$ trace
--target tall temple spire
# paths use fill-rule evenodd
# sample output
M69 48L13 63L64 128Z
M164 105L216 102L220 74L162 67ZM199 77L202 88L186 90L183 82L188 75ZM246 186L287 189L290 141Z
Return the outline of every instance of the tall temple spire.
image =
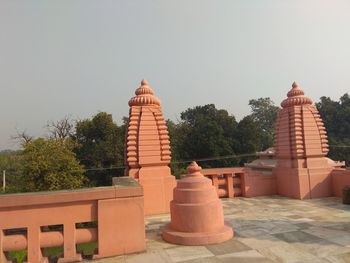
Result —
M155 96L153 91L146 80L142 80L140 86L136 89L134 97L129 100L130 111L125 144L125 155L126 175L134 178L142 184L144 189L145 209L146 214L164 213L169 211L169 203L172 198L172 191L176 184L175 177L171 175L169 164L171 156L169 136L167 128L160 105L160 100Z
M317 109L313 104L311 99L305 95L298 84L294 82L291 90L287 93L287 97L281 104L282 108L279 113L276 123L275 136L275 147L277 163L275 173L277 176L279 194L300 198L311 198L330 195L328 165L327 159L325 157L328 152L328 142L325 128L323 122ZM320 180L325 180L324 187L320 184L316 189L315 184L320 183ZM327 172L322 173L322 169Z

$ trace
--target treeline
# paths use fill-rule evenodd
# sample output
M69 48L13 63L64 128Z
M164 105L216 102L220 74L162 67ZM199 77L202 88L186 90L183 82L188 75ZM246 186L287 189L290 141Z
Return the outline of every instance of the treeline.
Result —
M74 121L67 117L55 122L50 122L47 126L47 135L43 138L34 138L23 132L17 135L16 139L21 141L21 150L15 152L9 151L0 154L0 170L6 170L7 176L7 185L6 192L18 192L69 189L90 186L110 185L112 176L124 176L124 142L127 118L119 125L113 121L111 114L101 112L89 119ZM170 165L173 173L177 176L184 172L189 161L197 160L202 167L220 167L241 166L255 158L255 152L265 150L273 145L273 134L278 108L269 98L261 98L248 101L252 112L239 121L224 109L218 109L212 104L190 108L181 113L178 123L168 120L167 122L171 140L172 160ZM343 160L350 163L350 102L349 95L345 94L339 101L333 101L329 98L322 97L316 105L324 121L328 132L330 148L330 157L336 160Z

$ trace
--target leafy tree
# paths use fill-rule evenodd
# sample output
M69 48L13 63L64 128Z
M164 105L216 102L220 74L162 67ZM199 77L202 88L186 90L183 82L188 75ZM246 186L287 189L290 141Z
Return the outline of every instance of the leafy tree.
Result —
M20 191L21 186L20 173L19 173L22 162L21 160L20 151L4 151L0 153L0 178L2 178L2 173L5 169L6 173L6 191L4 192L9 193L16 192ZM2 187L1 189L0 193L2 191Z
M79 163L75 155L72 151L72 144L61 140L48 139L38 138L23 144L23 151L21 154L22 164L20 169L21 171L21 179L22 191L38 191L49 190L72 189L82 187L84 184L83 168Z
M124 166L123 158L124 152L124 147L125 125L119 126L113 122L112 115L104 112L100 112L90 119L83 120L76 123L76 133L72 138L76 141L79 146L75 150L78 158L81 162L88 170L86 174L90 180L92 185L110 185L112 176L123 174L123 169L116 169L112 167L120 167Z
M250 115L251 119L259 126L262 131L261 134L264 144L263 146L265 149L271 147L273 144L273 137L277 115L280 107L275 106L273 101L268 97L264 98L253 99L249 100L249 105L251 108L252 113Z
M186 111L181 113L181 121L176 129L177 137L175 141L179 144L173 148L176 150L175 156L177 157L181 156L184 159L188 160L205 158L210 157L215 157L234 154L234 138L233 136L237 123L234 116L229 115L226 110L217 110L214 104L203 105L187 109ZM201 162L202 167L221 166L228 166L236 164L236 160L228 159L223 160Z
M328 97L321 97L320 102L316 103L316 107L317 107L324 122L325 126L327 130L329 143L330 147L329 157L335 160L345 160L348 166L350 162L350 98L348 94L344 94L338 101L334 101Z
M265 137L268 136L264 130L261 127L258 122L254 120L254 118L250 115L248 115L239 122L235 133L235 137L237 141L236 150L238 154L243 155L247 154L249 155L253 154L253 156L244 156L240 158L239 164L242 165L247 162L257 159L254 154L258 151L264 150L269 147L265 143L270 139Z

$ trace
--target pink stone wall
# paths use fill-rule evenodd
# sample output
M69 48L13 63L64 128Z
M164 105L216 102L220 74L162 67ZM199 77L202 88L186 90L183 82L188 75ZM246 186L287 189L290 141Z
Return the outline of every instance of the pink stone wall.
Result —
M338 197L342 197L342 189L346 186L350 186L350 168L346 168L348 169L336 169L332 171L331 176L332 174L333 191L334 195Z
M248 168L244 170L243 183L242 196L247 197L252 197L269 195L273 195L277 194L277 188L276 177L273 175L265 175L261 173L255 172Z
M43 255L41 249L45 247L64 246L64 256L58 260L62 262L80 261L82 257L76 250L76 244L94 241L98 241L98 251L94 258L114 256L126 253L131 253L145 250L145 239L143 197L142 187L138 186L119 186L85 189L80 190L4 195L0 196L0 262L6 262L6 252L16 250L27 249L28 255L27 261L32 263L48 261ZM97 222L98 228L76 229L76 223ZM18 228L25 229L28 235L8 235L9 230ZM43 228L51 225L63 225L63 231L43 231Z

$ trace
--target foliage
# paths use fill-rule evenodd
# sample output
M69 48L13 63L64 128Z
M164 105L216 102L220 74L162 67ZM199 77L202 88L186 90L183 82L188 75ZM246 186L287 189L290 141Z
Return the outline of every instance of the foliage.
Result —
M2 177L3 171L6 171L6 189L5 193L11 193L20 191L20 181L21 175L20 173L22 162L20 151L5 151L0 153L0 177L2 182ZM2 188L1 186L0 194L1 193L3 193Z
M237 123L234 116L228 114L227 110L219 110L212 104L190 108L181 113L181 121L179 124L170 126L171 143L172 147L173 157L188 160L197 160L203 158L230 155L234 154L233 148L234 144L233 133ZM220 166L227 166L235 164L235 160L229 159L224 160L200 162L203 167L209 167L213 165Z
M24 144L21 156L22 164L20 168L21 176L20 180L22 188L21 190L25 192L30 191L60 190L63 189L72 189L82 187L84 183L83 168L79 163L72 151L72 144L63 140L59 140L38 138Z
M119 126L113 122L112 115L104 112L100 112L91 119L87 119L76 122L76 132L72 137L75 142L79 145L75 150L77 157L80 161L88 170L85 175L90 179L91 184L96 186L105 185L111 185L111 176L122 175L123 173L123 169L113 169L113 167L122 167L124 164L123 158L124 150L125 125Z
M260 139L262 142L261 149L267 149L273 145L273 137L277 115L280 107L275 106L273 101L268 97L264 98L253 99L249 100L249 105L251 108L252 113L249 116L256 124L260 129L259 134Z
M350 162L350 98L348 94L344 94L338 101L334 101L328 97L321 97L320 102L316 103L316 107L317 107L323 120L328 134L328 138L330 147L329 157L335 160L345 160L348 166Z

